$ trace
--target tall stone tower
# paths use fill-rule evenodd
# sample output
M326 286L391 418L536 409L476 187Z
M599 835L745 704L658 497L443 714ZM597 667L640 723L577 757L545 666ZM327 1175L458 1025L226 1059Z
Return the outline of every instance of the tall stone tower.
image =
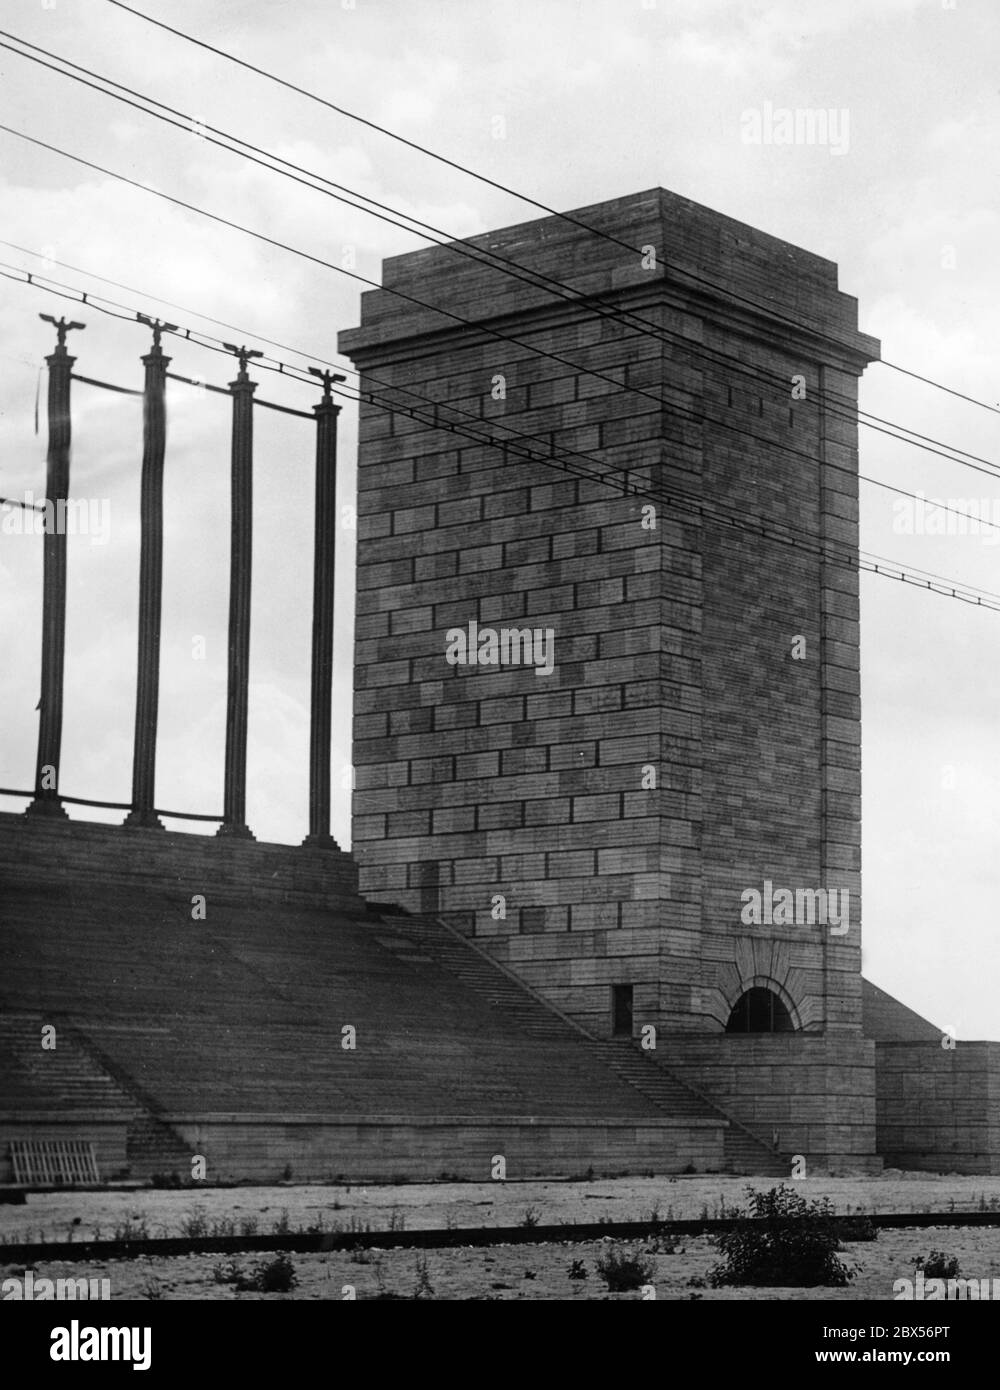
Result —
M860 755L856 381L879 345L857 331L856 301L837 290L836 265L660 189L472 238L471 245L517 264L517 279L491 261L436 247L386 261L382 289L363 295L362 324L339 339L362 373L356 652L354 849L364 895L447 917L564 1012L598 1035L629 1035L780 1148L823 1164L864 1164L874 1152L873 1045L862 1040L860 956Z

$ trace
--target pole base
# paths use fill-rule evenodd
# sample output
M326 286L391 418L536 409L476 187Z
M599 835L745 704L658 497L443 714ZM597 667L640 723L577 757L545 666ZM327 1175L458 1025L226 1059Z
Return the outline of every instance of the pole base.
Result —
M339 851L339 846L332 836L328 834L309 833L303 841L301 847L316 849L327 851Z
M133 809L123 821L123 828L136 828L162 830L166 829L154 811Z
M247 825L223 822L216 833L217 837L255 841L255 837Z
M29 804L24 813L26 818L68 821L69 818L60 798L56 795L50 795L40 794Z

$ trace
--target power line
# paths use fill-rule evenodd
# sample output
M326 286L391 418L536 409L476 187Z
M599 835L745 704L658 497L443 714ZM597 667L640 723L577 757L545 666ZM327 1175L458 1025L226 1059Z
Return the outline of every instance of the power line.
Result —
M633 311L606 304L602 296L582 293L542 272L533 270L487 248L481 248L432 224L410 215L264 149L237 136L201 121L156 99L0 29L0 34L63 64L61 68L0 41L0 46L45 68L190 134L195 133L207 142L343 203L400 229L417 234L451 252L500 269L513 278L537 288L542 288L574 303L586 302L588 307L618 321L644 325L648 337L679 342L692 354L711 360L732 364L738 371L757 382L764 376L786 389L787 381L773 373L748 369L739 359L686 338ZM820 393L823 397L843 401L850 409L852 422L857 414L854 400L824 388ZM362 199L370 208L340 195L331 189ZM77 73L96 78L95 82L88 81ZM327 186L317 188L314 179ZM406 226L400 217L415 226Z
M0 129L32 144L58 154L116 180L249 236L376 289L383 288L376 282L293 246L147 185L8 126L0 125ZM503 342L508 342L567 367L576 374L584 374L609 383L619 392L623 389L621 383L607 373L584 367L558 354L534 346L499 330L468 319L398 290L384 287L383 292L447 318ZM685 412L677 403L640 388L629 388L633 394L647 398L660 408L669 407L678 418L703 423L706 417ZM813 466L816 461L811 455L716 420L719 427L802 457ZM981 471L988 471L952 457L950 461Z
M479 248L436 227L318 174L220 129L198 121L198 136L218 147L412 234L415 229L397 220L401 216L423 230L417 234L454 253L496 267L513 278L574 303L586 302L587 308L629 326L643 325L636 331L660 341L680 342L690 354L743 376L757 385L768 379L786 392L788 383L776 373L762 369L752 369L723 351L701 345L634 312L606 304L601 297L582 293L549 276L526 267L494 252ZM0 47L188 133L195 129L194 118L179 110L0 29L0 34L78 71L71 73L0 41ZM905 443L967 467L980 462L991 475L997 466L992 461L899 424L857 409L854 400L820 386L819 395L823 401L838 400L848 405L848 413L831 408L829 413L852 424L858 423ZM340 195L345 192L384 210L380 213ZM139 98L139 103L119 95L120 91ZM76 73L96 78L97 82L88 81ZM318 187L312 180L318 180L329 187ZM107 90L108 86L118 87L119 92ZM150 105L160 107L160 111L148 109ZM618 389L631 390L626 384Z
M5 497L0 497L0 505L20 508L22 510L27 511L44 512L46 507L39 505L28 503L24 501Z
M1000 415L1000 408L989 404L913 371L883 358L879 360L878 364L931 386L941 391L992 412Z
M561 212L541 201L490 178L465 165L450 159L377 123L224 50L138 10L120 0L107 0L115 7L260 76L426 156L547 214L638 255L641 250L622 239L588 224L568 213ZM803 325L779 316L773 309L719 286L710 280L678 266L672 266L673 271L741 302L758 312L801 330ZM1000 413L1000 409L884 359L883 365L994 413ZM666 263L657 257L657 263L666 267Z
M271 339L260 333L248 330L206 314L196 309L176 303L156 294L141 290L97 273L64 261L51 261L51 263L124 291L131 294L135 294L224 328L266 343L282 351L291 352L342 370L352 371L353 375L360 375L350 368L323 358L313 353ZM50 258L44 254L0 238L0 245L50 264ZM23 272L31 277L37 273ZM21 269L9 265L7 269ZM86 303L90 304L90 300L80 300ZM52 279L44 274L43 279Z
M909 498L914 501L926 503L926 497L888 483L882 480L873 478L846 467L828 462L824 465L835 471L843 472L851 477L857 477L859 481ZM54 280L50 282L62 290L66 290L71 292L61 297L71 298L73 302L78 302L97 309L103 313L108 313L113 317L130 321L137 317L140 311L131 309L126 313L115 313L102 307L94 298L74 287L68 287ZM274 367L268 366L267 369L273 370L275 366L280 373L288 376L293 380L301 380L304 384L311 385L315 384L310 377L303 374L301 369L292 364L284 363L276 359L269 359L265 357L265 362L274 363ZM197 338L210 336L205 334L199 334L194 338L190 335L197 330L175 328L166 330L173 336L178 336L193 342L198 346L206 347L212 350L224 350L221 340L216 339L212 342L198 343ZM374 380L377 385L383 385L392 390L400 391L431 407L436 410L441 403L414 391L410 388L394 386L390 383L383 382L376 378L369 376L367 380ZM516 430L498 420L491 423L506 431L515 438L531 441L536 441L539 437ZM931 501L931 505L936 509L941 510L968 519L968 513L949 506L944 503ZM572 455L597 464L604 462L590 453L569 450ZM462 415L478 424L480 418L449 404L446 408ZM806 459L812 463L816 462L810 456L784 445L777 446ZM981 518L976 518L978 525L1000 530L997 524ZM227 326L245 337L255 336L247 330L231 324ZM185 306L172 303L171 307L179 309L186 313L190 312L197 315L198 311L189 309ZM360 380L362 375L352 368L346 367L346 371ZM0 261L0 274L8 278L14 278L3 269L4 263ZM307 357L310 355L299 349L292 348L286 349ZM722 424L723 428L734 430L736 428L717 421L713 423ZM108 300L117 309L123 309L127 307ZM761 437L747 432L748 437L756 439ZM40 288L49 289L49 292L56 293L47 286L35 286ZM38 256L37 252L25 251L26 254ZM16 270L20 268L7 266L7 270ZM87 274L88 272L77 269L79 273ZM79 299L73 298L73 294L81 296ZM171 303L165 300L158 300L162 303ZM480 436L468 436L479 440ZM1 244L12 245L12 243L2 242ZM29 281L36 283L32 279L29 274ZM131 290L130 292L139 293L143 292ZM14 248L24 251L26 248ZM358 399L353 396L347 399ZM497 443L492 439L490 443ZM500 441L501 445L507 441ZM25 275L29 272L20 272ZM327 365L336 365L331 362ZM118 282L109 281L114 284Z
M699 519L734 528L773 542L789 544L803 553L816 556L823 561L853 570L859 569L893 579L977 606L1000 609L1000 604L991 604L988 600L996 596L968 585L962 585L942 576L930 575L925 570L920 577L905 570L895 562L863 552L846 551L841 556L831 551L831 544L815 533L806 533L781 522L772 522L790 532L790 537L767 531L763 523L765 519L740 517L712 510L711 505L682 493L678 510L689 513L694 512ZM624 482L605 474L597 475L560 461L554 455L547 457L514 449L515 457L557 468L578 478L614 488L624 496L644 497L665 505L678 505L678 497L671 493L664 493L662 488L645 490L638 486L628 484L628 473L642 470L626 468ZM434 427L446 429L479 443L506 451L512 449L508 442L472 434L467 430L456 429L450 422L441 423L436 417L437 402L430 401L430 405L435 410ZM386 405L367 392L356 395L334 388L335 394L352 401L367 400L378 409L419 419L415 411ZM196 344L224 354L227 350L219 339L213 343ZM58 293L30 278L20 282L47 292ZM171 331L176 335L189 341L189 331L178 327ZM802 545L796 536L819 541L818 546ZM86 302L91 307L99 307L85 296L79 302ZM312 379L302 375L294 378L313 384ZM279 371L281 366L269 366L266 370ZM303 369L291 367L289 371L301 373ZM590 455L577 454L583 458L594 458ZM114 317L123 318L128 316L115 313ZM60 297L69 298L68 294L62 293Z

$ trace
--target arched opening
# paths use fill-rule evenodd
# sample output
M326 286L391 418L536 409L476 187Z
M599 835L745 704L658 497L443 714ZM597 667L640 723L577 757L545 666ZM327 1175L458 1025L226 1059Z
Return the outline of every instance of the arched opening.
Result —
M733 1007L725 1029L726 1033L769 1033L794 1031L794 1024L788 1009L776 993L764 987L753 987L745 992Z

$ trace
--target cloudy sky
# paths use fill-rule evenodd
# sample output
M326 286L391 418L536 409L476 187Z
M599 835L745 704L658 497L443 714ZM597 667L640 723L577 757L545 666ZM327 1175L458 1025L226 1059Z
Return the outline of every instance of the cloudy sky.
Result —
M134 0L137 7L552 206L566 210L660 185L832 259L887 359L999 407L997 183L1000 13L993 0L690 0L213 0ZM995 991L1000 961L1000 615L869 575L862 579L865 969L869 977L962 1038L1000 1037ZM0 268L21 267L226 339L256 343L291 363L335 359L336 331L358 323L358 284L0 132L3 232ZM0 24L20 37L460 236L529 218L525 204L152 27L103 0L7 0ZM359 274L378 280L382 258L421 246L421 240L250 164L0 49L3 123L340 265L353 254ZM171 387L158 804L214 812L221 807L228 546L228 403L178 384ZM129 800L135 668L139 403L77 385L74 402L73 493L111 499L110 540L72 539L63 789L71 795ZM306 831L312 438L308 422L257 411L256 542L248 818L260 838L297 842ZM0 495L44 494L45 428L33 429L39 364L52 339L37 313L68 313L88 324L73 340L80 373L138 387L147 331L0 278ZM34 536L0 535L1 786L31 785L36 731L41 542ZM862 547L911 567L1000 593L1000 534L905 534L890 493L862 487ZM998 416L876 365L863 379L861 408L1000 464ZM986 499L1000 522L1000 485L990 476L861 429L861 472L938 499ZM339 538L335 834L347 845L353 531L342 526ZM746 113L771 108L837 111L838 145L746 144ZM173 370L224 385L233 375L224 357L172 339ZM258 395L307 410L317 397L311 389L259 371ZM353 501L355 414L342 412L341 501Z

